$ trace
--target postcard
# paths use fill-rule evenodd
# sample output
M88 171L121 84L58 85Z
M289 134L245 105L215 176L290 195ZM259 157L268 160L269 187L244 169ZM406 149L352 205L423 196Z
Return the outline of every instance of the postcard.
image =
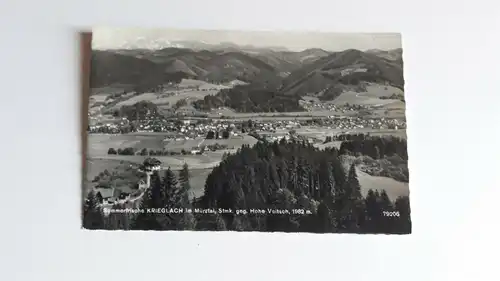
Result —
M411 234L411 227L403 65L401 35L397 33L340 33L114 28L94 28L89 46L88 93L84 96L87 103L85 169L82 191L82 225L84 229L163 231L235 231L374 234Z

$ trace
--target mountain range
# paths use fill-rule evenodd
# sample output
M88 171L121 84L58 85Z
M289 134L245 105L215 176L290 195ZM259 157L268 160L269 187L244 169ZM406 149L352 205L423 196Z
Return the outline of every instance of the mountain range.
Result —
M196 50L185 48L174 48L170 47L158 50L140 49L92 50L92 60L91 87L101 87L116 83L140 85L159 84L165 82L174 81L180 78L192 78L219 83L238 79L245 81L265 80L269 78L282 77L299 68L303 65L330 54L329 52L319 49L309 49L301 52L277 51L266 49L256 51L249 53L236 47L223 50Z
M330 91L337 93L339 92L339 85L357 85L360 81L381 83L386 84L402 89L404 84L402 59L388 59L373 53L351 49L341 52L337 52L320 58L310 63L304 65L284 78L280 92L287 95L321 94L326 95Z
M125 41L118 45L121 47L115 49L133 50L138 49L159 50L167 48L179 48L190 49L199 51L204 50L218 51L223 50L240 50L252 52L265 50L282 51L289 51L287 48L279 46L258 47L251 45L238 45L231 42L221 42L217 44L210 44L202 41L184 40L169 40L161 38L157 38L139 37L132 41ZM98 44L94 49L105 50L105 48L101 48Z
M394 86L403 90L404 85L402 53L402 49L388 50L373 50L363 51L351 49L339 52L331 52L316 48L296 52L266 48L250 48L251 46L240 46L230 43L222 43L216 48L208 48L204 42L195 42L188 48L170 47L158 49L138 49L128 48L112 50L93 50L91 65L91 87L96 88L120 84L131 85L138 91L144 91L168 82L178 82L185 78L202 80L212 83L225 83L238 80L252 84L252 86L239 86L238 93L248 96L272 92L278 98L293 97L294 102L298 96L314 95L324 99L334 99L343 91L364 81ZM236 96L226 93L219 96L222 102L229 97ZM251 93L246 93L245 87L251 89ZM189 45L184 42L176 42L180 44Z

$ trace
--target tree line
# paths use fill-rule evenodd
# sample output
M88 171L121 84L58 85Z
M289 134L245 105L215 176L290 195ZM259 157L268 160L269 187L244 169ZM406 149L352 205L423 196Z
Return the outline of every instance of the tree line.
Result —
M339 135L326 136L324 143L328 143L334 141L348 141L357 140L362 141L370 137L369 134L364 134L360 133L358 134L337 134Z
M300 97L296 96L286 96L279 93L278 92L277 88L263 86L257 83L249 85L240 85L233 87L235 88L221 90L218 94L205 96L203 100L194 101L193 105L197 110L206 111L222 107L228 107L233 109L238 112L284 112L305 111L299 103Z
M167 156L180 155L184 155L189 153L190 152L184 149L180 151L169 151L164 149L162 150L156 150L144 148L142 150L138 151L134 148L129 147L124 149L118 148L119 149L109 148L108 151L108 155L120 155L131 156L135 155L146 156Z
M363 139L354 138L350 140L342 142L339 150L341 154L359 153L363 155L367 155L375 159L378 159L385 156L390 156L397 155L404 160L408 160L407 147L407 143L406 139L401 138L393 136L368 136Z
M130 120L142 120L153 117L158 118L164 118L160 113L157 105L149 101L141 101L131 105L125 105L120 107L120 109L114 111L113 114L114 117L124 117Z
M405 99L403 94L398 94L394 93L390 96L382 96L378 98L381 99L394 99L399 100L403 102L405 102Z
M219 131L215 131L210 130L207 134L206 139L220 139L218 138L228 139L230 136L230 131L228 130L224 130L220 132Z
M156 150L144 148L137 152L135 148L129 147L123 149L119 148L117 149L113 148L109 148L107 154L110 155L118 155L131 156L135 155L146 156L165 156L184 155L189 154L192 150L186 149L182 149L179 151L173 151L175 150L170 151L165 149L160 150ZM214 144L204 145L199 148L193 146L193 150L198 150L200 154L207 150L214 151L218 150L227 149L229 145L216 143Z

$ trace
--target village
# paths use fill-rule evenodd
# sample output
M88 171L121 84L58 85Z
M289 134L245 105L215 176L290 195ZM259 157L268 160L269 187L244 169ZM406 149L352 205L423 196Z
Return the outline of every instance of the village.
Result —
M344 104L340 105L329 103L325 103L317 102L313 99L309 99L301 103L301 106L306 110L310 112L317 111L329 111L341 113L358 112L364 110L368 110L372 108L371 106L355 104Z
M156 132L171 133L166 135L167 138L176 140L187 139L192 139L200 137L207 137L207 139L220 138L226 138L230 135L224 136L224 132L237 136L238 134L247 133L251 131L262 132L275 132L278 130L290 130L300 128L316 127L321 127L325 129L354 130L359 129L373 129L377 130L390 129L398 130L406 129L406 121L398 118L373 118L341 116L328 116L326 117L317 117L306 120L278 120L280 119L262 121L254 120L197 119L191 118L186 118L182 120L176 119L166 119L162 120L150 118L131 121L125 118L115 120L108 123L98 123L88 127L88 133L94 133L115 134L135 132Z

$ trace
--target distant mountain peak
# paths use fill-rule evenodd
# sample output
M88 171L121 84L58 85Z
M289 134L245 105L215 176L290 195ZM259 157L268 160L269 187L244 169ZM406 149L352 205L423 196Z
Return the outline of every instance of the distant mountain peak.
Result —
M259 47L251 45L240 45L230 42L221 42L217 44L210 44L204 41L192 40L170 40L162 38L158 38L152 39L144 37L138 37L133 40L128 40L124 41L116 47L112 48L105 48L95 44L93 45L93 49L100 50L124 49L127 50L140 49L159 50L169 48L183 48L197 50L214 50L237 49L252 51L261 50L284 51L288 51L287 48L280 46L265 46Z

